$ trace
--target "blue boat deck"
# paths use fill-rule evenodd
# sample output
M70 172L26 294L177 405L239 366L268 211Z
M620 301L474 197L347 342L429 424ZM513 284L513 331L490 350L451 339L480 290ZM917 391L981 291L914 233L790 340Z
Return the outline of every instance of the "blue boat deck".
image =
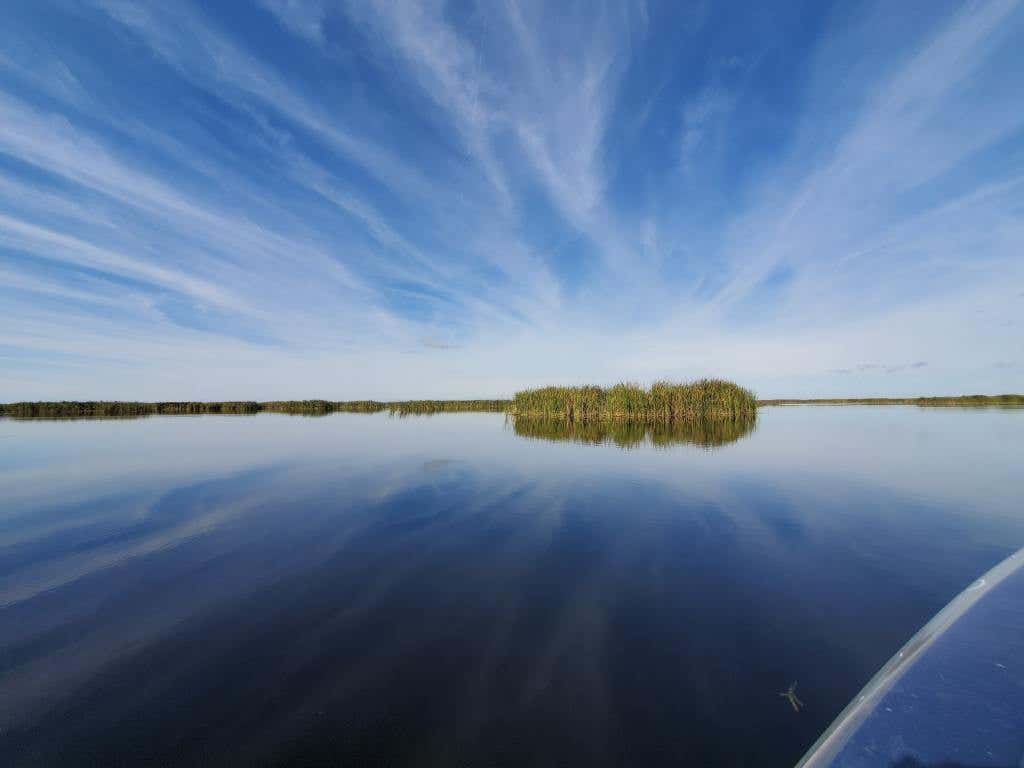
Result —
M972 584L909 641L867 685L798 764L798 768L1022 768L1024 764L1024 550L1019 551Z

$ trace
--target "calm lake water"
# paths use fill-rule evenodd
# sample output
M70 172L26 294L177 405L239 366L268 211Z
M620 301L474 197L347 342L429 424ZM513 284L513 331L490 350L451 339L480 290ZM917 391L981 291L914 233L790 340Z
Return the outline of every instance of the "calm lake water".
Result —
M1024 411L888 407L763 408L755 430L686 440L564 433L542 427L514 429L498 414L446 414L430 417L340 414L315 419L272 414L81 421L0 421L0 764L170 764L791 766L888 657L963 587L1024 544ZM797 714L778 693L795 681L806 708Z

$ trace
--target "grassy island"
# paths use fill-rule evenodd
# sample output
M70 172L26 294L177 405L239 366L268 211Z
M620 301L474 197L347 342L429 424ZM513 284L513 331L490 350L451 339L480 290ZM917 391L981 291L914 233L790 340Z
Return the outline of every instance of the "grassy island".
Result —
M508 411L514 416L547 419L562 419L570 422L593 421L671 422L678 421L747 419L756 416L757 401L753 393L729 381L710 379L704 379L691 383L657 382L647 389L635 384L620 384L607 388L595 386L563 387L547 387L517 392Z

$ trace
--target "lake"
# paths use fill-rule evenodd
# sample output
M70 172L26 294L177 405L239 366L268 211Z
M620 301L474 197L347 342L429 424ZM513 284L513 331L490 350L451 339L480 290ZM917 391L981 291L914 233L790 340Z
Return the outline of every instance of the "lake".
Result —
M762 408L755 428L700 435L628 434L508 424L502 414L474 413L401 418L375 414L156 417L131 420L0 420L0 755L5 765L167 764L792 766L872 675L916 630L972 580L1024 545L1024 411L848 406ZM794 682L806 708L796 713L778 693Z

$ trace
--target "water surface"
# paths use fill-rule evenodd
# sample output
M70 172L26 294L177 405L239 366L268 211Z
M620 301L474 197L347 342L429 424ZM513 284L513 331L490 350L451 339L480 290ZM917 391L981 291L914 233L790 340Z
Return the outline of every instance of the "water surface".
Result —
M15 765L137 764L638 765L791 766L882 663L917 629L975 577L1024 544L1020 458L1024 453L1024 411L977 411L888 406L763 408L756 427L681 435L559 430L542 424L511 426L498 414L452 414L409 418L356 414L306 418L275 414L69 421L0 421L0 763ZM795 680L806 708L797 714L779 694Z

